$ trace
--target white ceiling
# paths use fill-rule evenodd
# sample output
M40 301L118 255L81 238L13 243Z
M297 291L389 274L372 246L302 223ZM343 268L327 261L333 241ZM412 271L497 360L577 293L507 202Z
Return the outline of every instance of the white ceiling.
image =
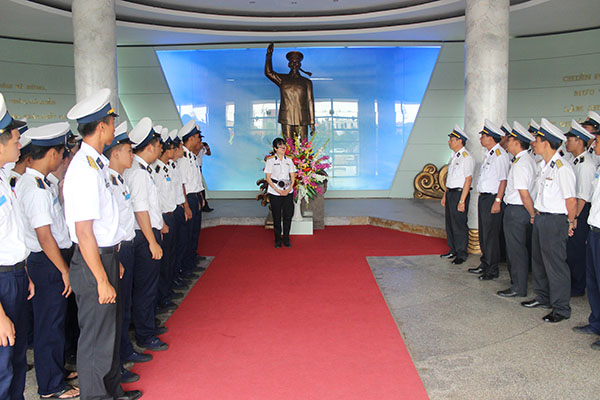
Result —
M358 41L443 41L464 39L464 16L465 0L205 0L116 0L117 26L117 39L119 45L211 44L277 42ZM600 0L511 0L510 36L536 35L600 27ZM72 42L72 29L70 15L71 0L1 0L0 5L0 36L27 39Z

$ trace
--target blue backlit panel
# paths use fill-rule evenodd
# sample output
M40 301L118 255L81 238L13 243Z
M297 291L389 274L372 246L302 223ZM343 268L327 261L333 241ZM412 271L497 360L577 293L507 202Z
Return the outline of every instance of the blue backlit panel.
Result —
M433 70L440 48L436 46L420 47L293 48L304 53L303 69L311 71L314 90L318 142L323 143L329 138L327 150L332 162L329 184L329 190L388 190L391 185ZM194 117L199 123L214 155L204 161L203 171L210 190L257 190L256 180L264 176L262 158L271 148L270 143L281 132L277 120L279 97L279 88L263 75L266 49L228 49L224 50L160 50L157 54L165 76L183 123ZM273 65L276 72L285 73L289 71L285 54L292 49L275 47Z

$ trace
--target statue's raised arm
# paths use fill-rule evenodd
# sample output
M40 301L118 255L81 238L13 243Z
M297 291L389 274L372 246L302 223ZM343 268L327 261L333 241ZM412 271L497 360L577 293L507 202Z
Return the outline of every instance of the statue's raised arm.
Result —
M289 74L280 74L273 71L272 62L272 57L274 46L272 42L267 49L265 65L265 75L280 88L280 104L278 121L281 125L284 138L292 138L296 135L300 135L302 139L307 139L308 135L308 127L314 133L315 118L314 113L314 101L312 83L309 79L302 76L299 71L305 72L310 77L310 73L306 72L301 69L301 62L303 59L303 54L296 51L289 52L286 56L290 70Z

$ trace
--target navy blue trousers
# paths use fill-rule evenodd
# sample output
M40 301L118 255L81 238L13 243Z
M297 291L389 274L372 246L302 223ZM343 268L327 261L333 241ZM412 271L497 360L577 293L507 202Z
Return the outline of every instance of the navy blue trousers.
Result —
M591 205L587 202L577 218L577 226L572 237L569 237L567 244L567 263L569 267L571 275L571 295L583 295L586 287L586 242L589 232L589 226L587 222Z
M29 275L35 286L35 295L32 299L34 318L34 353L35 369L38 386L38 392L41 396L55 393L65 388L66 384L64 379L65 371L64 367L65 347L65 320L67 309L67 299L61 294L64 290L64 283L60 272L44 252L34 252L29 255L27 262Z
M163 234L162 239L163 256L161 262L160 275L158 289L158 303L164 302L169 300L170 290L173 274L175 258L175 241L177 234L177 228L175 221L174 213L163 213L163 219L166 225L169 226L169 231L167 234Z
M118 256L120 262L124 268L124 273L120 284L121 292L122 318L122 327L120 347L120 358L121 362L133 353L134 351L129 335L129 328L131 320L134 267L135 267L133 241L125 241L121 243Z
M587 269L586 273L587 293L590 305L591 311L589 318L589 323L596 333L600 334L600 232L596 232L590 230L587 242Z
M132 316L134 323L136 334L136 339L140 342L144 342L154 338L156 333L155 312L157 300L161 261L152 259L151 253L149 249L149 244L141 230L136 230L136 235L134 239L134 262L135 264L133 278L132 307ZM157 229L153 229L153 233L158 244L161 245L161 237L160 233Z
M28 313L26 313L28 289L28 280L25 269L14 272L0 272L0 301L5 312L9 319L13 322L16 334L15 345L6 347L0 346L0 399L13 400L20 400L24 399L25 380L27 369L26 357L28 329Z
M199 209L200 201L200 193L191 193L187 195L187 200L192 212L192 218L186 222L185 227L186 231L186 238L188 242L188 246L185 258L184 258L182 267L186 271L191 271L195 269L196 265L197 248L201 229L201 225L202 215Z
M173 247L174 255L174 269L171 283L178 276L178 272L182 270L183 262L188 252L189 242L188 244L187 230L185 218L185 214L183 206L178 206L174 213L174 225L176 225L176 233Z

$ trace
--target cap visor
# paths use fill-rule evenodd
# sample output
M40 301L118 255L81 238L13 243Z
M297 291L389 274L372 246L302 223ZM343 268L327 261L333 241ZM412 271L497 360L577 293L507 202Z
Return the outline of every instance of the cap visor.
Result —
M11 130L20 128L26 125L27 124L26 122L14 119L13 119L11 123L4 129L9 130Z

